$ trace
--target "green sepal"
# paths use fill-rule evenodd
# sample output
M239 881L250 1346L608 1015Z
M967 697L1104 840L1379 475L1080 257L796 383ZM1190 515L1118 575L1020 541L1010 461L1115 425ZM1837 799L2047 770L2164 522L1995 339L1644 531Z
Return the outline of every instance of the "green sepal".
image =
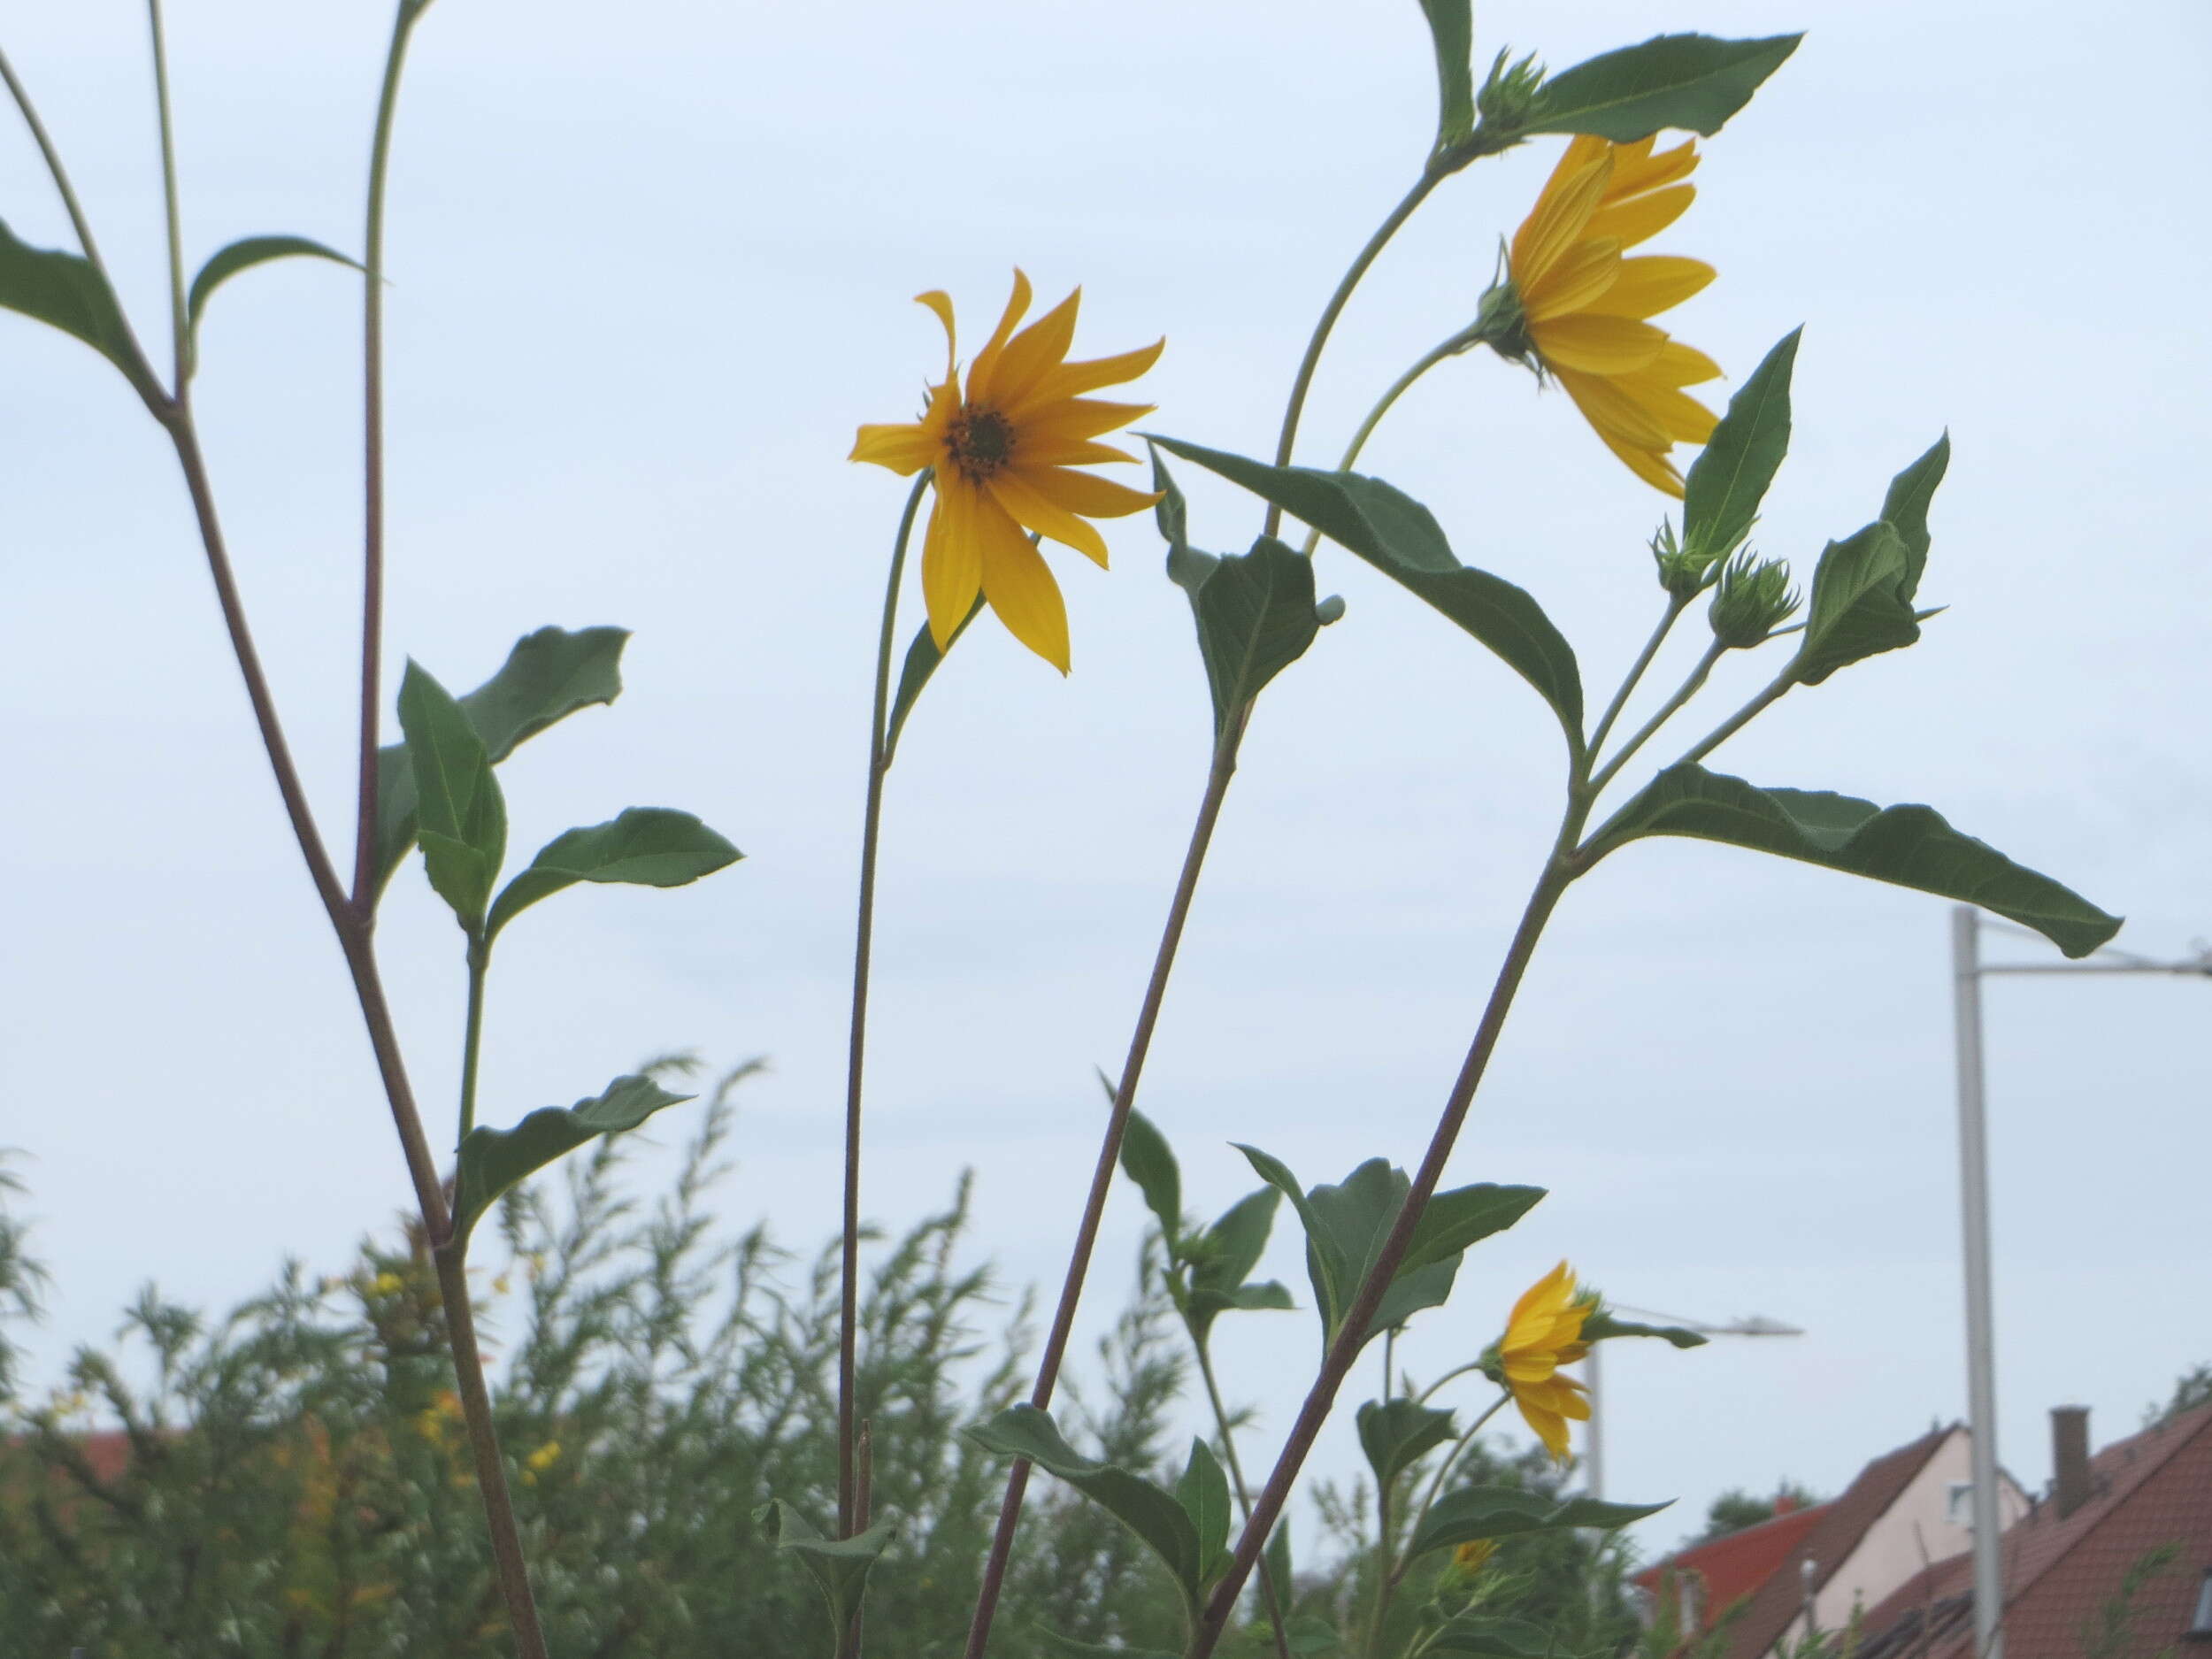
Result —
M1980 906L2043 934L2070 957L2084 956L2110 940L2122 924L2064 886L2012 862L1986 844L1957 832L1932 808L1914 804L1882 809L1870 802L1834 793L1762 788L1733 777L1686 764L1663 771L1602 827L1588 844L1594 858L1644 835L1681 835L1739 846Z
M1086 1457L1070 1447L1048 1413L1025 1402L1002 1410L987 1422L964 1431L968 1440L989 1453L1029 1461L1058 1478L1116 1517L1165 1565L1190 1606L1194 1607L1201 1590L1199 1532L1178 1499L1147 1479L1113 1464Z
M1419 0L1432 36L1439 87L1439 111L1435 147L1440 152L1466 139L1474 127L1475 106L1471 66L1473 31L1471 0Z
M1678 1350L1707 1345L1707 1336L1681 1326L1660 1326L1624 1320L1601 1308L1586 1317L1580 1331L1580 1340L1586 1343L1618 1338L1641 1337L1663 1339Z
M657 1111L695 1097L670 1093L648 1076L626 1075L614 1079L600 1095L582 1100L569 1108L549 1107L532 1111L511 1129L474 1128L460 1141L454 1194L454 1236L465 1240L475 1223L504 1192L531 1174L598 1136L632 1130Z
M1170 1259L1179 1259L1183 1222L1181 1209L1179 1167L1166 1140L1148 1118L1132 1107L1126 1120L1118 1160L1124 1173L1137 1184L1147 1205L1161 1226L1164 1243Z
M1474 1659L1546 1659L1555 1652L1552 1639L1543 1628L1524 1618L1468 1613L1452 1618L1426 1640L1424 1652L1467 1655Z
M1549 703L1574 747L1582 743L1583 694L1573 650L1532 596L1508 581L1460 563L1428 509L1384 481L1360 474L1277 466L1162 437L1157 445L1231 480L1344 546L1441 612L1525 678Z
M1423 1405L1402 1395L1382 1402L1366 1402L1356 1409L1357 1430L1362 1448L1381 1488L1387 1489L1399 1475L1432 1450L1456 1437L1453 1412Z
M779 1500L771 1502L756 1512L756 1521L772 1546L793 1553L823 1594L839 1647L842 1647L864 1606L869 1571L896 1534L894 1522L881 1519L851 1539L833 1540L824 1538L795 1508Z
M887 767L895 755L896 745L911 710L946 655L984 608L985 599L979 592L966 615L954 631L951 640L941 651L938 647L927 619L920 625L907 651L887 722L883 762Z
M220 249L204 264L190 283L187 304L187 349L186 372L188 379L196 366L197 334L203 313L214 291L229 279L251 267L281 258L301 257L324 259L366 274L361 263L320 242L296 235L264 235L239 239Z
M480 687L457 700L494 765L504 760L518 744L582 707L612 703L620 692L619 661L629 631L610 626L572 632L557 627L540 628L518 641L500 670ZM417 789L403 743L379 749L377 828L373 891L380 894L416 840L418 822Z
M1530 1532L1583 1528L1614 1530L1671 1507L1669 1503L1645 1505L1609 1503L1587 1498L1576 1498L1561 1504L1543 1494L1521 1487L1463 1486L1441 1495L1419 1519L1408 1547L1408 1561L1442 1548Z
M60 250L35 249L20 241L4 223L0 223L0 306L50 326L92 347L118 368L149 406L157 410L166 403L166 393L134 342L116 296L98 267L81 256Z
M454 912L462 927L472 936L480 933L505 852L506 818L503 798L483 742L458 703L420 664L408 661L398 698L398 716L404 735L408 765L417 787L418 838L431 885Z
M1202 1438L1194 1437L1188 1459L1175 1489L1175 1497L1192 1523L1198 1541L1199 1582L1201 1589L1216 1580L1229 1564L1228 1539L1233 1519L1229 1481L1218 1460Z
M1791 434L1791 385L1802 326L1778 342L1742 384L1686 474L1684 505L1683 553L1709 565L1730 557L1749 533L1764 496L1788 449Z
M1622 143L1633 142L1671 127L1712 136L1746 104L1755 90L1794 50L1802 35L1735 40L1680 33L1602 54L1548 78L1537 92L1519 128L1519 134L1587 134Z
M1919 639L1919 624L1905 585L1910 566L1905 540L1890 525L1877 520L1840 542L1827 543L1813 577L1805 624L1790 672L1798 683L1817 686L1839 669L1878 654L1909 646Z
M488 941L520 911L557 892L580 882L639 885L666 888L687 884L737 862L743 855L733 845L691 814L661 808L630 808L611 821L567 832L543 847L526 868L511 879L492 905L485 931Z

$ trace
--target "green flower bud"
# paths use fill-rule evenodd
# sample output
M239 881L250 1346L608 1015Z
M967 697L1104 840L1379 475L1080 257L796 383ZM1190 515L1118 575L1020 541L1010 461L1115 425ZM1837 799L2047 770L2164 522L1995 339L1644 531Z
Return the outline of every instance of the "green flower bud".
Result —
M1709 616L1714 635L1725 649L1749 649L1763 642L1774 629L1799 608L1802 595L1790 585L1787 562L1758 560L1747 551L1732 558L1723 567Z
M1525 123L1535 96L1546 75L1532 52L1509 65L1509 50L1500 50L1475 101L1481 125L1504 134L1517 134Z
M1672 598L1686 603L1711 584L1718 573L1715 557L1681 547L1671 520L1664 520L1648 544L1655 564L1660 585Z

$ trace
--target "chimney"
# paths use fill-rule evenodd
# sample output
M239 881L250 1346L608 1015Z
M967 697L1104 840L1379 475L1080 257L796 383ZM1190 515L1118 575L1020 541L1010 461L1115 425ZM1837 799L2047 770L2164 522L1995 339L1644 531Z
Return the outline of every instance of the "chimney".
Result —
M2058 1517L2063 1521L2091 1497L2087 1420L2090 1409L2082 1405L2053 1408L2054 1493Z

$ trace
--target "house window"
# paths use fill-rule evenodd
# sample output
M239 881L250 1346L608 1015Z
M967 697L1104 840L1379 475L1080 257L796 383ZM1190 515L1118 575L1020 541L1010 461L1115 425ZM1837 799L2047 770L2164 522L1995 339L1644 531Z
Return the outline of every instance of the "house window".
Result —
M2212 1640L2212 1569L2208 1569L2203 1576L2187 1634L2193 1639Z
M1972 1483L1954 1481L1948 1484L1947 1493L1947 1520L1954 1525L1970 1529L1972 1525Z

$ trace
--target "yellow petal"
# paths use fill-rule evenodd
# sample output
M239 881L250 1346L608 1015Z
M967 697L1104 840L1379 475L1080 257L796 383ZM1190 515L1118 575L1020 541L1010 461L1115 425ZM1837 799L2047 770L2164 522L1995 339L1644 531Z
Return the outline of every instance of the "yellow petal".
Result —
M1032 437L1056 439L1081 439L1093 437L1125 425L1153 411L1155 405L1071 398L1033 406L1033 413L1011 418L1017 426L1017 455L1024 442Z
M930 290L916 296L917 302L928 307L938 318L947 334L948 350L948 380L956 374L956 336L953 307L949 296L941 290Z
M1684 184L1660 190L1594 212L1586 224L1586 234L1591 236L1604 236L1617 239L1624 249L1632 247L1663 230L1678 218L1694 198L1696 187Z
M970 401L977 401L979 388L987 386L996 363L1017 324L1028 307L1032 295L1031 286L1025 273L1017 266L1009 302L993 334L970 368L967 384Z
M1670 256L1647 256L1620 261L1616 281L1586 308L1599 313L1647 319L1690 298L1712 281L1716 274L1713 266L1698 260Z
M1018 640L1065 673L1069 672L1070 652L1064 604L1056 582L1042 557L1016 524L995 501L981 500L977 518L982 533L983 560L982 586L992 609Z
M1000 506L1024 527L1076 549L1103 567L1109 564L1107 547L1098 531L1083 518L1050 500L1010 469L994 475L986 488Z
M933 639L941 651L945 650L972 609L981 581L982 558L975 526L977 501L973 488L956 473L941 474L934 481L936 499L926 534L922 565L922 585Z
M1680 474L1665 457L1664 451L1644 450L1621 442L1600 429L1597 434L1609 449L1642 480L1678 501L1685 497L1685 487Z
M1514 236L1509 255L1509 269L1514 280L1524 291L1540 284L1552 265L1573 242L1582 238L1609 177L1610 157L1602 154L1563 180L1557 173Z
M1608 240L1585 240L1571 245L1540 281L1521 287L1525 317L1532 323L1585 310L1606 296L1615 280L1621 263L1618 244Z
M1164 339L1149 346L1103 358L1064 363L1048 371L1027 396L1007 405L1009 415L1018 417L1024 411L1054 399L1074 396L1102 387L1121 383L1139 377L1153 367L1164 348Z
M1689 175L1700 163L1694 140L1687 140L1668 151L1651 154L1652 140L1647 139L1641 144L1642 154L1631 157L1625 146L1616 151L1614 178L1608 194L1607 206L1652 191Z
M1070 511L1093 518L1120 517L1144 511L1160 500L1160 492L1135 489L1105 479L1064 468L1037 468L1020 464L1011 470L1046 499Z
M1672 442L1660 421L1617 383L1608 377L1586 374L1571 370L1560 370L1557 378L1591 426L1602 436L1637 449L1665 453Z
M1671 386L1647 380L1647 371L1617 378L1613 384L1654 419L1671 441L1697 444L1707 442L1718 418L1703 404Z
M856 443L848 459L882 465L902 476L908 476L933 463L938 444L919 423L892 425L862 425L858 429Z
M1548 365L1605 376L1627 373L1653 364L1668 340L1664 332L1648 324L1626 318L1580 313L1531 323L1529 333Z
M1034 389L1042 376L1064 359L1071 343L1081 294L1079 287L1060 303L1009 342L990 373L987 387L971 383L972 395L980 399L987 398L996 408L1008 409Z
M1564 1420L1556 1413L1527 1401L1516 1394L1516 1404L1527 1425L1537 1435L1555 1461L1564 1461L1569 1455L1569 1434Z
M1086 465L1113 462L1133 463L1136 457L1121 449L1087 440L1077 440L1048 436L1020 443L1018 462L1026 472L1051 467Z
M1652 365L1635 372L1635 378L1673 387L1694 385L1721 377L1722 372L1718 365L1702 352L1671 339Z

